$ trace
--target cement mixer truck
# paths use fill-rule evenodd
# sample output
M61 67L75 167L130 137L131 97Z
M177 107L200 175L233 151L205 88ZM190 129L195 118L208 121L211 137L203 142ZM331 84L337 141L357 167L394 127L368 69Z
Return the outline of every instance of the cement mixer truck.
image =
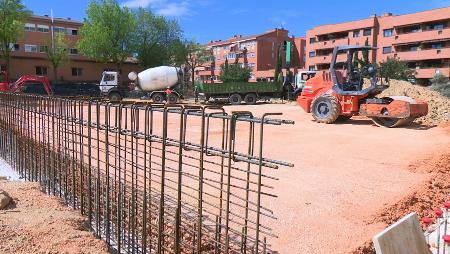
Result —
M120 85L120 77L117 72L109 71L103 72L102 79L99 85L102 95L108 97L110 101L120 101L131 94L141 97L151 98L153 102L158 103L168 102L172 104L177 103L180 98L182 98L181 89L183 81L183 73L182 68L165 66L158 66L160 67L150 68L139 73L133 72L129 73L128 76L132 83L128 86Z

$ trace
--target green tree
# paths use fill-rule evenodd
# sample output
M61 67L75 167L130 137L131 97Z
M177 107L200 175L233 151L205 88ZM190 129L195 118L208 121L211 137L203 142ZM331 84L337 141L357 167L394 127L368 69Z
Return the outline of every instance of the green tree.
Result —
M31 14L21 2L20 0L0 0L0 49L1 57L5 60L8 73L10 71L10 67L11 51L13 50L13 46L22 35L24 31L24 24L30 15Z
M280 80L280 73L282 76L282 60L280 52L280 51L279 47L277 50L276 57L275 70L275 74L274 76L275 80L279 82Z
M195 40L188 40L190 41L186 41L183 45L185 53L185 62L187 67L188 67L191 74L191 79L193 85L194 83L195 75L195 71L198 67L202 67L205 63L210 62L214 60L211 49L208 49L194 41Z
M47 56L53 68L54 80L57 80L58 76L58 68L69 61L69 59L67 49L68 47L67 42L63 33L57 33L54 38L52 42L50 42L50 46L47 46Z
M134 52L133 36L135 35L136 27L136 19L135 14L130 11L127 7L120 7L117 0L92 0L89 4L87 11L87 17L83 25L80 30L81 38L77 43L77 47L82 54L100 62L106 63L110 62L116 64L119 73L123 65L127 58L131 56Z
M449 78L448 78L441 73L437 73L431 81L432 84L431 89L436 91L445 96L450 98L450 83Z
M354 68L358 68L359 65L361 61L359 58L359 51L355 51L353 55L353 66Z
M223 71L227 72L229 69L229 65L228 58L226 57L223 69Z
M243 64L242 64L237 61L236 60L234 64L228 64L228 60L226 59L225 63L221 66L222 72L221 70L220 79L224 82L248 82L249 79L251 75L251 71L248 67Z
M380 65L380 73L381 77L382 77L389 82L390 79L407 80L413 77L412 72L407 66L405 63L396 58L388 58L386 62L382 62Z
M136 11L137 23L137 27L133 36L137 56L142 66L146 68L164 65L178 65L185 51L180 51L182 32L176 20L169 20L162 16L155 15L151 10L141 8Z

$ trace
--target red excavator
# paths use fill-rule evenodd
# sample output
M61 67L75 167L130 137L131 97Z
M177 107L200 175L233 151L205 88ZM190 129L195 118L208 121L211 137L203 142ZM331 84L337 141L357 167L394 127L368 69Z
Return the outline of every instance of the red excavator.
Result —
M0 92L11 92L16 93L23 92L23 89L26 87L27 83L38 83L42 84L45 90L49 96L53 95L53 91L47 76L43 76L25 75L20 77L18 80L13 83L10 83L9 76L7 72L3 71L1 72L0 73Z
M417 118L428 114L428 103L405 96L380 97L375 97L390 86L383 84L382 79L380 77L381 84L378 84L377 71L376 67L372 65L365 66L361 68L353 67L353 58L356 52L376 50L377 49L369 46L355 46L347 45L345 46L338 46L334 48L329 72L319 73L314 77L307 81L301 94L297 100L298 104L308 113L312 113L316 122L329 124L338 121L345 121L356 115L369 117L377 126L391 128L409 124ZM344 63L343 70L337 70L337 59L343 58L343 54L346 54L346 60ZM369 77L370 81L370 85L366 88L364 86L364 77Z

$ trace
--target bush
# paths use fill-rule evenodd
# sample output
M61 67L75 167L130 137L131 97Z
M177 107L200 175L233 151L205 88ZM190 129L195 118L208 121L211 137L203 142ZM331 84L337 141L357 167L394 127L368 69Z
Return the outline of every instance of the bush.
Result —
M395 58L388 58L386 62L381 63L380 68L380 75L387 80L391 79L404 80L408 80L412 78L413 78L413 73L408 67L405 63Z
M437 73L431 81L432 83L431 89L436 91L445 96L450 98L450 83L449 78L445 77L443 74L439 73Z

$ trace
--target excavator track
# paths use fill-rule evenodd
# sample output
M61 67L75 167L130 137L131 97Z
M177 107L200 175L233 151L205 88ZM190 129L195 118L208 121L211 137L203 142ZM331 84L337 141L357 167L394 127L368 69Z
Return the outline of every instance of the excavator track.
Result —
M400 119L393 118L375 117L371 117L372 121L379 127L392 128L409 125L410 124L416 119L412 117Z

